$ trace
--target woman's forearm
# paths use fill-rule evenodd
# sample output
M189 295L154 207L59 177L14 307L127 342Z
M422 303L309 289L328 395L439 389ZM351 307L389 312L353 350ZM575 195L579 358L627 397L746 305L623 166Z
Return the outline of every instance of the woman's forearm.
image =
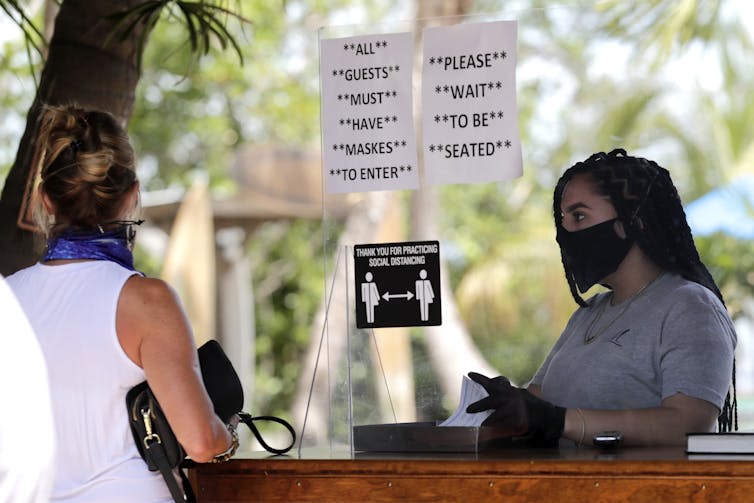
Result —
M686 433L694 431L713 431L718 412L717 408L712 404L703 400L677 394L663 401L660 407L640 409L616 410L589 410L570 408L566 412L563 436L575 442L590 445L594 435L606 431L616 430L622 433L622 441L624 445L685 445Z

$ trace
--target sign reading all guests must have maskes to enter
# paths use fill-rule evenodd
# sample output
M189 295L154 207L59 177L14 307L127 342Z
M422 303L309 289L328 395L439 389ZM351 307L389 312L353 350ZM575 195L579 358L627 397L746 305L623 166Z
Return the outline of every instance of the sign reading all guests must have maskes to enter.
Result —
M413 124L412 99L412 68L413 46L411 33L396 33L320 40L320 71L322 86L321 110L323 142L323 173L326 193L341 193L380 190L415 189L419 187L417 152Z

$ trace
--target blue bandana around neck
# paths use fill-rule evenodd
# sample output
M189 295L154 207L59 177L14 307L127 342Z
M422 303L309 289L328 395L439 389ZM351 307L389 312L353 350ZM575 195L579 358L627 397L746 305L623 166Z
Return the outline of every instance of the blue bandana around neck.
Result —
M128 245L128 226L124 225L115 229L102 232L98 229L85 231L79 230L66 232L48 241L47 248L43 261L67 259L81 259L104 260L114 262L130 270L135 271L132 252Z

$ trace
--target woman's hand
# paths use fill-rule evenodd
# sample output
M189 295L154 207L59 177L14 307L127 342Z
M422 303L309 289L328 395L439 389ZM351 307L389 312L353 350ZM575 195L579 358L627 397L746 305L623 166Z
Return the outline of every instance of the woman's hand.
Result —
M488 392L489 396L471 404L465 409L469 414L493 409L492 414L481 424L485 426L494 426L502 428L510 432L510 436L522 436L527 437L530 444L537 446L548 446L556 444L563 432L566 408L558 407L535 396L525 390L512 386L507 378L501 376L493 378L489 378L481 374L470 372L469 377L480 385Z

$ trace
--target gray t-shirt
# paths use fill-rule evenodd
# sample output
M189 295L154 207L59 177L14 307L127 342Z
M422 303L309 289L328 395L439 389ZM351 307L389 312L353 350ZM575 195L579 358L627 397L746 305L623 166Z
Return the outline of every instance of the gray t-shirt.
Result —
M721 409L731 382L736 335L730 317L719 299L706 288L672 273L664 273L638 295L615 306L610 305L610 291L592 297L589 307L579 309L573 314L560 337L530 383L541 386L543 398L561 407L610 410L658 407L663 399L678 393L706 400Z

